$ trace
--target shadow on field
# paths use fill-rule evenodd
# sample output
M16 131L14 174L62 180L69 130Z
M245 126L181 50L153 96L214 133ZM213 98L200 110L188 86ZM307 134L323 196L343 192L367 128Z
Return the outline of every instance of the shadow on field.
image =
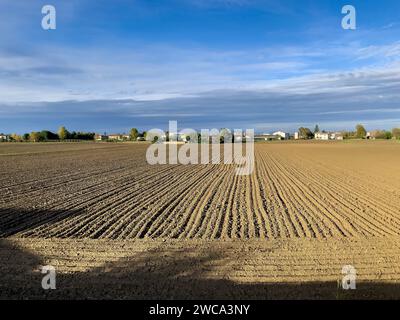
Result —
M50 226L67 219L75 217L84 213L84 210L62 210L30 209L32 210L17 208L9 208L11 209L1 208L0 211L0 238L12 236L19 233L23 233L23 236L35 236L35 229L45 226Z
M42 259L17 247L9 239L0 239L0 270L1 274L0 289L0 299L246 299L388 299L400 299L400 285L377 283L358 283L357 290L347 291L339 289L336 282L309 282L300 284L290 283L238 283L222 277L216 279L208 278L208 271L212 271L209 262L228 263L227 258L216 252L204 252L199 255L199 250L182 253L166 254L159 248L147 251L144 255L125 258L115 262L107 263L103 266L86 272L79 272L72 274L57 274L57 290L42 290L41 285L42 275L38 270L38 266L42 265Z

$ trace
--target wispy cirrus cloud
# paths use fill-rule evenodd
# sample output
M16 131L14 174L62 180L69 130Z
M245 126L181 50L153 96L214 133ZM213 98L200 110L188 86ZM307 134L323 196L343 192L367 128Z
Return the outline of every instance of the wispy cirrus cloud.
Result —
M228 89L271 89L301 92L306 94L312 92L314 83L321 91L343 90L343 94L353 89L347 82L357 80L358 85L365 85L366 77L373 72L378 76L384 69L386 78L398 71L396 51L400 48L398 42L377 48L365 47L353 45L346 49L327 46L326 48L315 46L310 51L300 47L272 47L253 50L214 50L198 47L179 48L164 45L135 48L126 48L114 50L56 48L52 47L44 48L43 53L39 54L34 50L15 55L12 49L7 48L0 51L0 87L3 101L52 101L74 99L82 100L95 99L124 99L155 100L195 95L200 92ZM339 66L332 66L331 61L340 51L342 62ZM353 62L369 58L369 62L356 67ZM388 55L394 59L387 60ZM155 53L148 55L150 51Z
M372 45L358 49L356 53L357 57L357 59L367 59L372 58L389 59L400 60L400 41L385 45Z

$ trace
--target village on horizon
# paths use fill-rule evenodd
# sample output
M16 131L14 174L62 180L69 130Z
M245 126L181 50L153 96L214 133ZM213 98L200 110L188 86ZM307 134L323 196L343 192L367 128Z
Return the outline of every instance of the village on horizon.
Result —
M307 140L312 139L325 141L330 140L361 139L400 139L400 128L394 128L390 131L384 130L377 130L367 131L363 125L358 124L354 131L330 131L320 130L317 124L312 132L309 128L301 127L294 133L285 132L280 130L272 133L259 133L254 135L254 141L300 140ZM25 133L24 135L0 133L0 142L34 142L57 141L88 141L93 140L98 142L107 141L113 142L134 141L146 141L146 137L147 131L139 132L137 128L132 128L129 133L117 133L107 134L105 131L103 134L90 132L70 132L64 127L60 127L57 133L46 130L38 132ZM172 140L179 141L184 143L193 140L185 133L178 133L173 135L167 131L157 137L156 140L166 142ZM246 141L246 134L244 130L241 136L235 135L234 140ZM229 129L223 128L219 130L221 138L225 133L232 134Z

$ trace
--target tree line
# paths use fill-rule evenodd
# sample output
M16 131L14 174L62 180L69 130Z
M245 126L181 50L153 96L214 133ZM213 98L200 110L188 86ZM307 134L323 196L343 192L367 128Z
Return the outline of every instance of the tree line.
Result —
M370 135L368 137L376 139L400 139L400 128L394 128L390 131L384 130L374 130L370 131ZM368 134L366 128L361 124L357 124L354 131L340 131L344 139L366 139ZM303 139L313 139L316 133L320 132L324 133L327 131L321 131L317 124L312 132L309 128L300 127L298 131L299 133L299 137Z
M38 131L34 131L30 133L26 133L22 135L14 134L10 134L10 140L17 142L37 142L54 141L77 140L94 140L95 133L89 132L78 132L74 131L70 132L63 126L59 128L57 133L47 130Z
M79 140L88 140L86 141L94 140L96 134L92 132L88 132L74 131L70 132L63 126L59 128L57 133L46 130L39 131L35 131L21 135L15 134L10 135L10 141L21 142L25 141L36 142L52 141ZM370 138L379 139L400 139L400 128L394 128L390 131L384 130L374 130L370 131ZM358 123L354 131L340 131L344 139L363 139L367 138L367 132L364 126ZM316 133L321 132L326 132L323 130L321 131L317 124L312 132L309 128L302 127L298 129L299 138L304 139L313 139ZM140 132L136 128L132 128L129 133L129 140L134 141L140 140L140 138L146 138L146 131ZM167 131L167 142L169 135ZM190 137L186 138L190 140Z
M55 141L78 140L90 141L95 139L96 133L92 132L73 131L69 131L63 126L58 129L57 133L47 130L38 131L34 131L30 133L26 133L22 135L16 134L14 133L9 136L9 140L13 142L38 142ZM127 140L136 141L146 137L146 131L140 132L136 128L132 128L129 133L129 139L122 139Z
M132 128L129 133L129 139L132 141L136 141L140 138L146 139L147 131L139 132L137 128Z

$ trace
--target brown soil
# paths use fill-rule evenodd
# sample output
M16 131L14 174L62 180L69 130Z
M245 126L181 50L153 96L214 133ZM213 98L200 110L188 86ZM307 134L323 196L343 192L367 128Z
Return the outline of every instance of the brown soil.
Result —
M400 278L400 176L399 172L400 144L395 142L360 141L356 142L309 142L256 144L256 164L254 174L245 177L235 175L235 165L147 165L145 158L146 144L0 144L0 246L1 298L243 298L400 298L400 288L396 285ZM52 264L57 268L58 289L50 292L41 290L39 265ZM342 266L352 264L357 270L357 291L340 290Z

